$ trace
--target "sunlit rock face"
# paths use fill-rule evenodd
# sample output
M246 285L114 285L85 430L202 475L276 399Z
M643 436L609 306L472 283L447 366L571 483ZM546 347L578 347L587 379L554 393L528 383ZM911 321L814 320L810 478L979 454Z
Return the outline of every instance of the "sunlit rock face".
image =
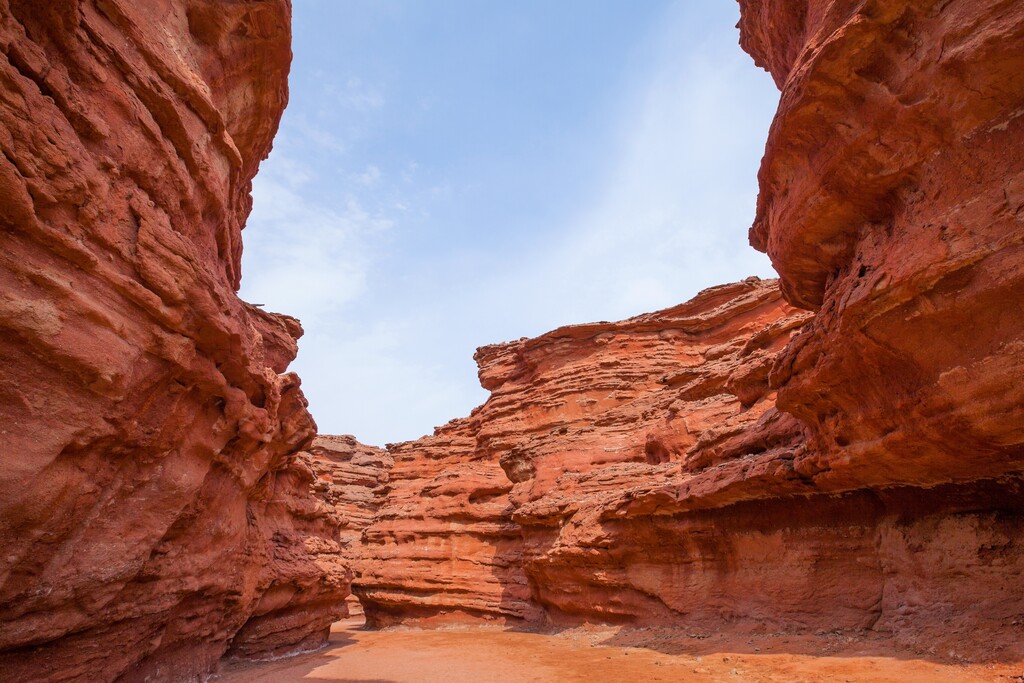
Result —
M394 459L386 500L363 537L361 575L353 584L372 624L469 618L517 622L540 622L564 613L595 615L602 618L660 616L650 610L639 586L601 584L616 560L606 548L600 553L589 545L601 527L597 515L660 486L678 483L750 453L772 453L784 459L801 434L795 421L776 412L767 374L777 353L810 316L783 303L775 283L753 279L712 289L681 306L619 322L563 327L541 337L481 348L476 354L482 384L492 397L467 418L452 421L428 437L388 448ZM622 538L621 552L654 550Z
M250 209L250 181L267 153L287 97L290 6L286 0L228 3L209 0L58 0L50 2L0 0L0 419L0 668L6 681L190 680L205 675L225 651L241 656L275 655L321 643L347 592L348 572L338 558L338 530L326 508L308 493L315 475L293 456L316 432L295 376L285 373L302 330L296 320L252 307L237 298L242 228Z

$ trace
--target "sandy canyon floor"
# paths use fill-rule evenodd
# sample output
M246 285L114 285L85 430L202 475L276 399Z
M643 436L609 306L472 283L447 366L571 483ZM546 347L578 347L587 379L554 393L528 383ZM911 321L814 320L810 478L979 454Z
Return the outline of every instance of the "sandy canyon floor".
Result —
M290 683L294 681L322 681L336 683L447 683L472 680L476 683L663 681L755 681L789 683L820 681L931 683L977 681L1024 683L1024 663L967 664L956 662L956 652L930 657L897 651L880 638L851 636L835 633L814 636L775 634L739 635L688 633L675 629L642 629L630 632L607 628L577 628L552 634L525 633L487 628L432 630L405 629L380 631L362 630L360 620L335 623L328 648L316 652L261 664L231 664L222 671L217 683Z

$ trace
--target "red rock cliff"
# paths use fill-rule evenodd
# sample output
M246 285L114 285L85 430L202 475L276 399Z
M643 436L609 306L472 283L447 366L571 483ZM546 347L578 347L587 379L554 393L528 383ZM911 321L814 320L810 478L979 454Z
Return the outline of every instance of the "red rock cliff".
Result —
M1024 154L1024 4L1002 0L958 0L743 2L742 45L773 75L783 92L760 172L761 193L750 241L771 256L790 301L819 312L812 326L792 345L774 373L781 407L809 425L822 470L807 476L836 480L828 486L847 488L900 484L923 486L1019 474L1024 460Z
M360 569L362 532L372 521L386 495L393 458L386 450L360 443L350 435L337 436L321 435L316 437L308 451L300 456L318 476L313 490L332 512L339 530L338 537L342 559L351 570L358 573ZM358 600L351 596L346 604L351 615L362 614L362 608Z
M0 0L0 363L0 450L0 668L6 678L25 681L186 680L203 676L226 650L241 656L275 654L321 642L347 591L347 572L337 559L337 527L308 493L314 474L293 456L316 431L295 376L285 373L302 330L294 319L261 311L237 299L242 229L250 208L250 181L268 150L287 96L290 6L287 0L224 3L211 0L60 0L52 2Z
M776 264L786 300L817 313L813 318L787 307L771 285L751 281L709 291L681 307L620 323L570 327L530 340L480 349L481 381L493 394L484 406L423 440L395 447L394 491L365 535L367 561L374 565L354 589L378 622L458 614L567 622L585 620L804 629L875 629L934 653L985 642L986 657L1024 657L1024 508L1024 155L1024 4L1002 0L742 2L742 45L773 74L783 93L760 173L761 192L751 238Z
M808 316L784 304L774 283L750 280L709 290L685 305L624 321L565 327L540 337L479 349L480 381L493 395L468 418L453 421L422 440L390 447L395 459L387 501L364 535L362 576L353 583L372 623L466 617L537 622L559 610L575 613L587 608L605 617L644 609L641 604L618 608L586 593L597 577L588 577L587 557L554 557L549 533L580 512L641 485L670 480L752 450L773 452L796 439L795 422L776 413L767 380L772 358Z

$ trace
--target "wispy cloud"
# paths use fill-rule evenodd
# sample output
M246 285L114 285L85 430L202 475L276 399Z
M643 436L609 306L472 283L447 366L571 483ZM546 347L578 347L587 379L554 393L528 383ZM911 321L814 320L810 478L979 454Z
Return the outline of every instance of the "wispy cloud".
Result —
M312 327L323 325L331 316L367 292L367 275L383 237L394 225L393 218L366 210L359 196L349 191L330 197L318 196L314 187L315 170L281 149L253 182L254 211L245 235L246 273L257 271L253 277L243 277L242 298L298 317Z
M361 112L380 110L386 102L381 87L364 83L362 79L357 77L349 77L344 81L343 85L328 83L325 89L325 93L344 108Z
M409 93L346 74L320 73L309 92L295 89L274 152L254 182L255 209L247 231L242 297L300 317L306 330L296 364L315 417L324 433L352 433L371 444L415 438L450 419L466 414L487 395L478 385L472 355L475 346L538 333L569 323L621 318L679 303L705 287L755 274L772 275L768 260L745 245L756 194L756 172L776 96L769 77L756 71L735 45L734 18L718 16L715 30L694 27L704 10L689 2L671 3L619 91L602 125L582 132L566 120L566 132L589 150L585 176L591 184L563 197L557 174L545 176L548 157L566 152L557 146L516 157L523 167L502 169L509 174L536 174L551 180L534 195L512 196L507 205L521 211L512 223L484 198L503 197L492 177L475 173L459 130L444 129L444 141L432 146L415 135L407 117L422 116L419 91ZM459 97L480 100L482 88L470 81ZM458 109L442 99L435 108L441 121ZM517 130L484 127L501 135L517 135ZM389 136L419 145L394 147ZM503 233L493 234L495 219L503 219ZM488 112L481 100L473 111ZM447 152L458 162L445 165Z

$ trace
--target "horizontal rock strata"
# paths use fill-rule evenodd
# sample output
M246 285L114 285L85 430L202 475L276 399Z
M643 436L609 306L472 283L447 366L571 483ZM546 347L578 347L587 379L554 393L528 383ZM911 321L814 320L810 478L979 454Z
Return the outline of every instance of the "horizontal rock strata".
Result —
M546 529L586 506L644 482L665 481L752 450L779 450L796 438L795 423L776 413L767 379L773 357L809 316L782 303L776 284L755 279L712 289L685 305L621 322L563 327L538 338L481 348L477 354L481 382L493 395L468 418L453 421L422 440L389 447L395 460L386 501L364 536L363 575L353 583L372 623L470 617L535 622L543 619L543 592L555 585L540 576ZM524 534L524 527L539 527L539 532Z
M385 498L371 525L363 532L357 578L353 582L353 593L358 596L370 625L379 626L400 622L436 623L448 620L482 620L517 623L540 615L530 600L530 592L521 564L521 540L518 526L510 519L512 508L507 497L511 484L495 459L476 453L476 432L481 421L473 417L454 421L419 441L393 445L388 449L394 460Z
M309 492L314 473L293 456L316 432L295 376L286 372L302 330L295 319L262 311L239 300L240 232L250 209L250 181L267 152L287 97L290 6L287 0L216 2L209 0L61 0L52 2L0 1L0 451L0 678L22 681L185 681L205 677L225 650L244 657L276 655L322 643L347 591L348 573L338 557L337 526Z
M761 192L750 241L768 253L780 274L783 298L815 315L789 308L771 283L751 281L709 290L682 307L617 323L568 327L533 339L480 349L481 382L493 395L472 414L417 442L395 446L394 488L365 537L369 570L355 588L378 623L464 613L541 622L605 621L797 629L872 628L945 656L971 638L986 657L1024 657L1024 505L1020 496L1024 482L1024 155L1024 5L998 0L741 2L741 42L783 90L760 173Z
M331 512L339 530L338 538L341 556L347 567L358 575L360 571L362 532L370 524L386 495L393 458L385 449L364 445L350 435L339 436L320 435L315 438L308 451L299 456L316 473L315 492ZM362 614L361 604L353 595L346 602L350 617Z

